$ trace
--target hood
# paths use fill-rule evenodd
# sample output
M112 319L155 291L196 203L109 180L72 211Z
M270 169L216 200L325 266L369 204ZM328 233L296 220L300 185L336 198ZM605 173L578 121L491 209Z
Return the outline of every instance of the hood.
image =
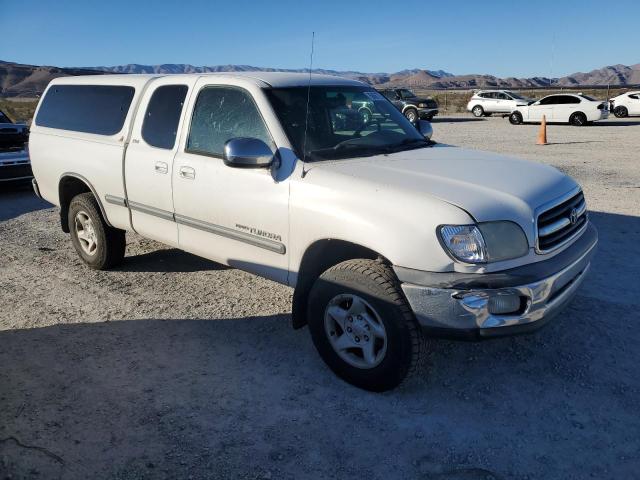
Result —
M310 172L317 168L330 171L338 175L352 176L355 182L376 182L381 189L387 188L422 196L428 196L456 206L467 212L478 222L500 220L512 220L521 225L529 237L533 236L534 213L536 208L567 193L578 186L574 180L551 166L491 153L475 151L446 145L438 145L433 147L419 149L388 155L313 163Z

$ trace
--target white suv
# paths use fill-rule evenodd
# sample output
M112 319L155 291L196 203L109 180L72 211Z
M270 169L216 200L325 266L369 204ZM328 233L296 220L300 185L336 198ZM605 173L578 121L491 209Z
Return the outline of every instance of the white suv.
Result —
M515 125L527 122L540 122L544 116L547 121L557 123L568 123L577 126L584 126L591 122L608 118L608 106L606 102L600 101L583 94L557 94L549 95L539 100L517 106L509 117L510 122Z
M507 90L482 90L474 93L467 105L467 111L472 112L475 117L489 116L494 113L511 113L515 108L517 104L525 103L531 100L514 92Z
M61 224L82 261L94 269L108 269L125 260L125 232L132 232L233 267L248 271L293 287L292 323L296 329L308 325L317 350L334 373L362 388L378 391L393 388L415 369L425 352L425 337L440 335L479 338L519 333L539 327L568 303L585 277L598 236L589 220L582 190L572 178L547 165L447 146L435 146L388 101L368 84L336 77L304 74L249 72L245 73L176 75L111 75L53 79L41 99L32 126L31 147L36 193L60 207ZM371 116L358 111L360 96L370 99Z
M617 118L622 118L632 115L640 115L640 91L635 91L622 94L615 97L610 100L611 110Z

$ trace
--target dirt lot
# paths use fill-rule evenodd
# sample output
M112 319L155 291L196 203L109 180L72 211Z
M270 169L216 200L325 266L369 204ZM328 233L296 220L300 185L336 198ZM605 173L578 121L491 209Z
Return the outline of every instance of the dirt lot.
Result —
M335 378L316 355L307 332L289 329L290 291L284 287L130 235L126 263L114 272L92 272L82 265L58 225L57 212L25 191L0 192L0 478L168 478L309 479L313 478L534 479L635 478L640 470L640 246L640 120L614 120L588 127L549 126L550 146L534 146L537 126L511 126L502 118L463 118L434 121L435 138L442 142L526 157L557 166L582 182L601 238L599 253L579 296L564 314L536 334L479 343L433 342L429 363L418 379L395 391L379 395L359 391Z

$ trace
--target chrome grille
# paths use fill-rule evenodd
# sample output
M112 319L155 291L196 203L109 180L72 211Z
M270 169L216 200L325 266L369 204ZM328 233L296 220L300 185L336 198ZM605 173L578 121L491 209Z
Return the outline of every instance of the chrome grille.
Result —
M539 252L548 252L565 244L577 235L585 226L587 222L587 212L586 203L582 191L556 205L549 208L538 215L537 220L537 248Z

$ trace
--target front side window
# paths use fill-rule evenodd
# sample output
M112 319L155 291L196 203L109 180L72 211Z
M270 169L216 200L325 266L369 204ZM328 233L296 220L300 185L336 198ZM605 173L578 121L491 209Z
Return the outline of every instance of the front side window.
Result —
M263 119L250 95L245 91L238 88L222 87L207 87L200 92L195 105L187 145L187 151L194 153L200 153L217 157L222 157L225 143L232 138L245 137L258 138L273 147L273 143Z
M559 104L561 103L560 98L560 96L550 96L544 98L540 100L540 105L554 105Z
M174 147L180 117L188 88L186 85L167 85L159 87L154 91L147 108L142 129L142 137L146 143L157 148L170 149Z
M640 96L637 94L632 94L628 96L629 98L634 99L640 99Z
M414 93L407 89L401 89L399 91L401 98L405 99L412 98L416 98L416 96Z
M133 87L127 86L103 85L53 85L47 92L42 102L34 123L39 126L72 131L102 135L113 135L121 131L132 101L135 91Z
M321 86L314 86L309 89L305 87L275 88L265 91L291 143L299 157L307 161L317 161L331 159L360 157L424 147L430 145L411 123L402 114L393 104L378 92L368 87L342 86L327 87ZM307 116L307 98L309 98L309 107Z

